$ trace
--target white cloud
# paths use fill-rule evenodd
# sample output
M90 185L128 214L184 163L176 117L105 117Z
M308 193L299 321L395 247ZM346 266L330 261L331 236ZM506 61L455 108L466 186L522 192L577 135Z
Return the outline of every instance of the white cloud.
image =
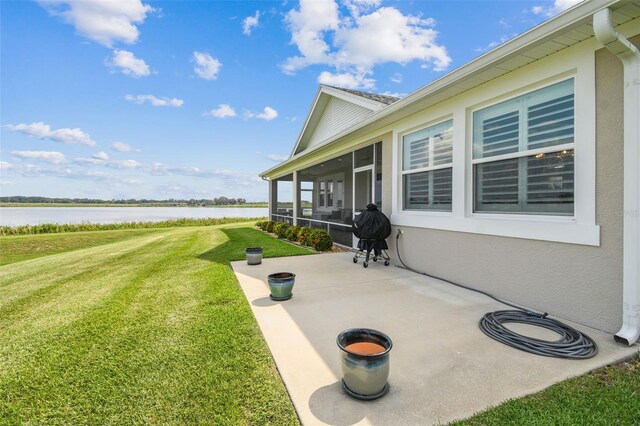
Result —
M119 71L124 74L135 77L142 77L149 76L151 72L150 67L146 64L144 60L135 57L133 53L125 50L120 50L118 49L113 51L113 56L105 62L107 65L113 68L119 68Z
M247 36L251 35L252 29L257 26L259 25L260 12L256 11L255 15L246 17L243 21L243 34L247 35Z
M14 168L13 164L10 163L5 161L0 161L0 170L8 170Z
M135 149L130 145L122 142L116 141L111 144L111 148L116 151L121 152L132 152L130 151L140 152L140 150L139 149Z
M309 65L315 64L332 63L334 59L329 55L330 48L324 39L325 32L337 29L340 23L337 3L333 0L300 0L300 8L289 11L285 19L292 36L292 43L296 45L302 55L288 58L282 66L283 71L289 75Z
M537 5L539 6L535 6L530 10L535 14L543 15L549 17L556 15L573 6L581 2L583 0L555 0L553 5L548 7Z
M270 121L278 117L278 112L274 109L268 106L266 107L265 107L261 113L257 113L249 111L245 111L245 117L248 118L256 118L263 119L267 121Z
M63 153L54 151L12 151L12 156L22 159L33 160L39 160L47 162L54 164L61 164L66 162L66 159Z
M424 19L417 17L404 15L395 8L385 7L377 10L370 14L356 18L354 27L350 28L341 27L336 33L335 43L339 48L336 57L340 63L362 67L371 67L377 64L388 62L407 63L414 60L419 60L426 63L433 64L435 70L441 71L447 68L451 61L445 48L436 43L437 33L432 28L435 22L431 19Z
M142 167L142 163L139 162L135 160L115 160L113 161L109 161L105 163L105 166L112 168L119 169L137 169Z
M173 98L169 98L165 97L161 98L151 95L138 95L134 96L129 94L125 96L125 100L138 104L142 104L148 102L153 106L162 106L181 107L184 103L183 99Z
M267 154L266 157L268 159L275 162L281 162L286 160L290 157L287 155L281 155L271 154Z
M325 81L346 81L350 88L372 88L376 81L365 76L372 76L374 67L380 64L391 62L405 64L414 61L420 61L424 67L432 68L436 71L443 71L450 65L451 60L445 47L437 43L437 33L433 28L436 21L418 16L404 15L394 7L382 7L365 14L368 10L379 6L380 2L375 0L347 0L346 5L351 15L340 19L336 0L301 0L299 8L291 10L285 19L291 34L292 43L296 45L301 54L288 58L281 66L284 73L292 74L299 70L312 65L327 65L335 68L335 73L324 72L320 78Z
M28 124L20 123L22 124L14 125L8 124L3 127L10 131L14 132L18 132L41 139L50 137L52 134L51 128L49 125L42 122L33 122L35 123Z
M109 160L109 157L107 153L103 151L99 151L99 152L91 156L95 159L104 161Z
M344 0L343 2L349 10L353 16L358 16L362 13L367 11L373 8L380 6L382 0Z
M216 79L222 65L220 61L215 58L213 58L210 54L197 51L193 53L193 60L195 61L196 65L194 69L197 75L204 79L209 80L214 80Z
M111 47L117 40L131 45L139 39L139 31L136 25L142 24L149 13L155 11L152 7L144 4L139 0L98 1L94 0L38 0L39 4L45 8L52 15L61 17L64 21L74 26L78 33L107 47Z
M386 91L382 93L381 94L381 95L390 96L398 98L402 98L407 96L407 93L399 92L392 92Z
M502 35L499 40L490 42L486 47L482 48L476 48L475 51L480 53L488 51L502 44L516 36L518 34L513 34L512 36Z
M222 119L230 117L234 117L237 115L235 110L231 106L227 104L221 104L216 108L210 111L205 113L204 115Z
M40 122L35 122L30 124L26 124L22 123L17 125L8 124L3 127L12 132L17 132L41 139L49 139L67 144L78 143L93 147L97 145L97 143L91 139L90 135L79 128L62 128L54 130L51 129L50 125Z
M328 85L341 87L351 89L363 88L368 89L375 87L375 80L367 77L370 73L360 72L355 72L337 73L333 74L327 71L324 71L319 75L318 80L319 83Z
M395 83L401 83L403 80L403 75L399 73L395 73L395 74L391 76L390 80Z

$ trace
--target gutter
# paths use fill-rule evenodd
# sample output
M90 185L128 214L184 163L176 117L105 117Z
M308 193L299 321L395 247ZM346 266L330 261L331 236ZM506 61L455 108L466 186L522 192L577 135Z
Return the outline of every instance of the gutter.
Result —
M614 337L615 341L632 346L640 337L640 266L638 260L640 256L640 119L640 50L615 30L612 23L609 8L605 8L593 14L593 27L597 40L622 61L624 70L624 163L623 246L623 326Z

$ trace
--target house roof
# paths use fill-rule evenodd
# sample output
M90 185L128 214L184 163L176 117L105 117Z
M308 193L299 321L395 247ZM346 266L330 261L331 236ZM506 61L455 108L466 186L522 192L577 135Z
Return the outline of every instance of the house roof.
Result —
M595 36L592 25L593 14L606 7L611 8L613 25L617 27L631 21L637 22L640 15L640 7L635 0L591 0L580 3L513 39L503 44L397 101L378 110L363 120L319 144L302 151L295 150L289 159L260 174L260 176L276 177L289 173L310 154L317 154L343 141L365 135L389 125L394 122L522 67ZM344 90L322 86L337 92L344 92Z
M379 110L400 99L392 96L371 93L326 85L320 85L310 111L291 154L293 156L307 150L312 141L316 129L331 99L335 98L353 105L353 108L359 110L359 118L345 121L341 127L336 128L335 132L325 135L328 137L332 137L338 132L347 128Z
M349 93L384 104L389 105L401 99L400 97L393 96L368 92L366 92L334 86L326 86L336 89Z

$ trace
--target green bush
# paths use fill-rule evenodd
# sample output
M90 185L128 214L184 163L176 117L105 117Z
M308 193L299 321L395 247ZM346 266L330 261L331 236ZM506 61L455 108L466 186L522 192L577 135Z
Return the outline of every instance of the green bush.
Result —
M332 240L330 236L326 231L322 230L315 230L315 232L312 232L310 238L311 240L309 246L313 248L314 250L319 251L326 251L331 249L333 244Z
M313 231L313 228L305 226L301 227L298 233L297 241L299 244L306 245L305 242L307 240L307 236Z
M277 223L277 222L272 221L268 221L265 227L265 231L271 233L275 232L274 231L274 228Z
M267 221L260 221L256 222L255 226L264 231L266 227Z
M289 226L285 232L285 238L290 241L293 241L297 242L298 238L298 234L300 230L300 226Z
M333 245L330 235L325 230L308 227L292 226L282 222L267 221L267 222L255 224L265 231L273 233L279 238L285 238L290 241L309 247L317 251L326 251L331 249Z
M274 228L274 232L278 238L285 238L286 232L290 225L281 222L277 224Z

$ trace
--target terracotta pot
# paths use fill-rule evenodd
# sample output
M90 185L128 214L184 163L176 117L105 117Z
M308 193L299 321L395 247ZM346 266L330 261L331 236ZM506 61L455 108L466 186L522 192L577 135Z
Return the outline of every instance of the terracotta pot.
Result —
M268 284L271 292L270 297L273 300L278 301L287 300L292 297L292 291L295 281L295 274L288 272L279 272L268 275Z
M341 366L343 375L342 384L345 391L351 396L358 399L367 400L375 399L385 395L388 390L389 362L389 353L392 347L392 340L385 334L376 330L364 328L355 328L342 331L337 338L337 344L340 350Z

